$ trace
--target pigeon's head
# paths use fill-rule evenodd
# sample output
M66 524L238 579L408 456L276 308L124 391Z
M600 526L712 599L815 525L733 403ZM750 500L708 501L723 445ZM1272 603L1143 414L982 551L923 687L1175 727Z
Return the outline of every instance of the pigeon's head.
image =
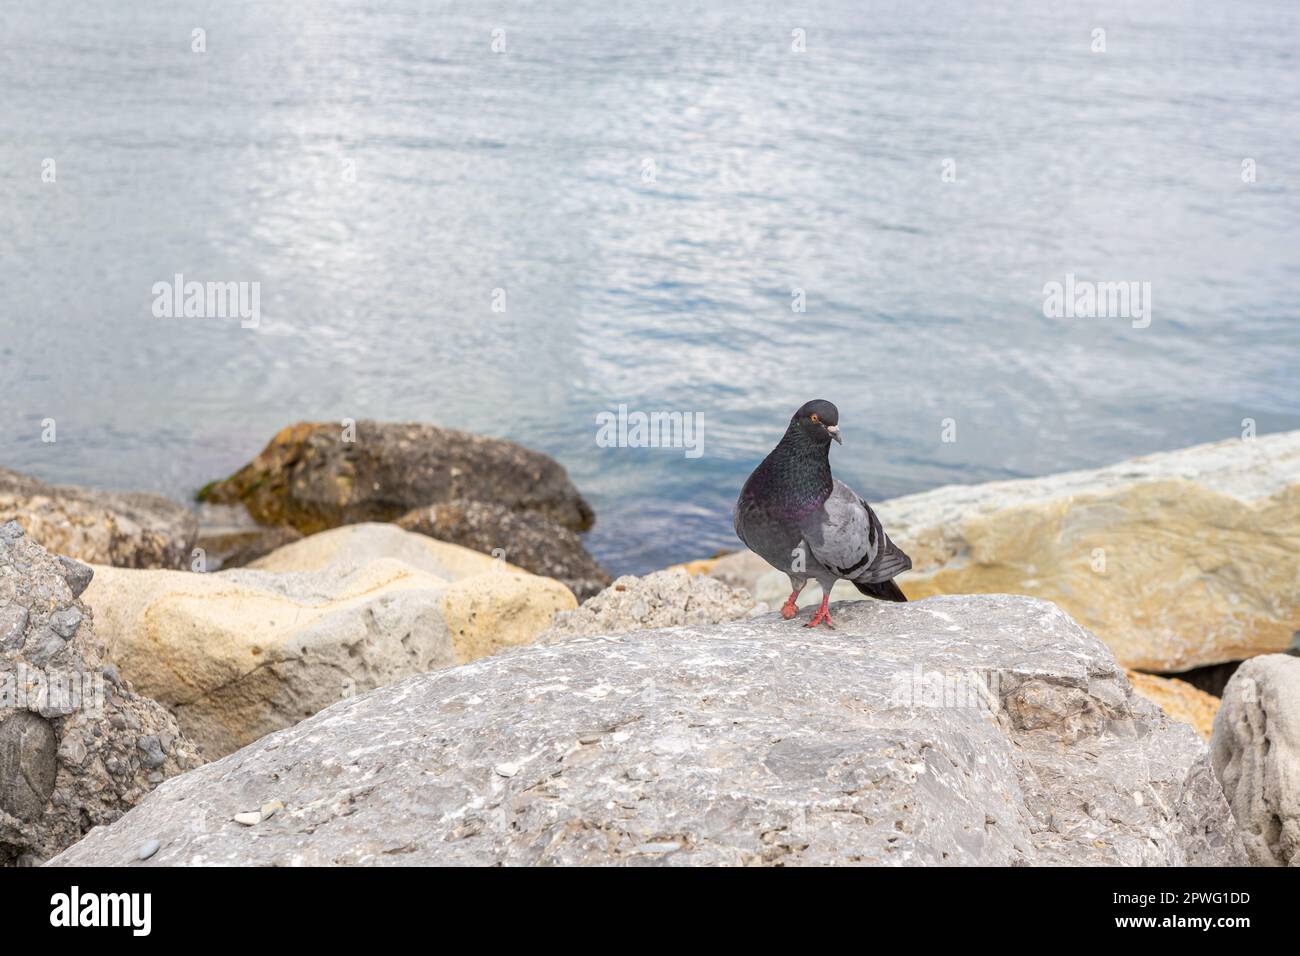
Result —
M807 402L796 412L791 421L791 429L796 429L819 444L829 445L831 440L842 444L838 423L838 411L835 405L828 401L819 399Z

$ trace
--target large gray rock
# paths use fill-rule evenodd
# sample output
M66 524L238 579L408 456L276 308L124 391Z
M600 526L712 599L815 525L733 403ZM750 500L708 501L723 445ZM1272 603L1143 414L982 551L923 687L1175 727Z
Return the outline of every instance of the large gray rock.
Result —
M267 525L287 524L307 535L346 524L370 521L394 521L412 509L456 499L471 499L499 504L513 510L537 512L570 530L588 530L595 514L570 481L564 468L550 457L507 441L429 425L360 421L353 432L333 423L301 423L282 429L253 461L226 479L208 485L200 493L200 499L213 504L243 505L257 522Z
M189 566L191 551L198 533L197 516L189 509L160 495L138 492L115 492L72 486L54 486L9 469L0 468L0 522L19 520L30 538L49 550L84 562L134 568L183 568Z
M1230 802L1246 850L1255 865L1300 866L1300 658L1275 653L1244 661L1228 682L1214 724L1211 748L1214 769Z
M1027 597L943 597L915 604L858 603L834 608L838 630L809 630L772 616L720 625L636 632L530 647L452 669L413 677L350 700L172 782L117 823L92 834L53 861L61 865L133 865L140 845L157 838L162 848L146 864L1057 864L1239 864L1245 859L1200 738L1134 694L1110 652L1053 605ZM279 800L285 808L247 828L232 819Z
M90 610L78 597L90 581L89 568L51 555L25 535L15 521L0 526L0 866L39 862L80 838L90 827L112 822L166 777L200 764L194 748L179 732L174 718L155 701L136 695L104 658L94 634Z

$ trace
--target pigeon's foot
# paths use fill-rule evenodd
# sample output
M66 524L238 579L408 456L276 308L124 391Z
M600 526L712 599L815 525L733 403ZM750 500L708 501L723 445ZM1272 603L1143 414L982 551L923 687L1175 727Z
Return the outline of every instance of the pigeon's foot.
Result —
M804 627L811 628L823 623L830 629L835 629L830 617L828 609L828 595L823 597L821 605L812 618Z
M795 617L798 612L798 608L796 603L796 599L800 591L797 590L792 592L782 607L781 612L783 619L789 620Z

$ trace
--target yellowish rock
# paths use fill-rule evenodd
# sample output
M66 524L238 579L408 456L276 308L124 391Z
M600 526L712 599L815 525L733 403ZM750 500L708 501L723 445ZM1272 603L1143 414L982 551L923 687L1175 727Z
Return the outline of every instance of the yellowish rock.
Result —
M914 568L899 581L912 600L938 593L1022 593L1053 600L1105 641L1125 666L1151 671L1176 671L1286 649L1300 615L1300 431L1245 440L1237 439L1132 460L1108 467L1029 480L947 487L882 503L878 509L887 530L912 556Z
M574 596L561 583L521 572L489 557L386 525L362 525L328 531L285 547L246 568L207 574L98 567L84 598L94 611L97 630L124 677L171 709L209 758L215 758L300 720L341 699L420 672L466 662L507 647L528 643L547 628L555 612L576 607Z
M719 558L711 558L707 559L699 559L671 566L665 569L670 571L681 570L693 575L707 575L718 562Z
M1220 699L1199 689L1186 681L1128 670L1128 676L1138 694L1156 704L1171 717L1190 725L1208 742L1212 734L1213 722L1220 705Z
M375 558L390 558L450 580L496 571L524 573L521 569L483 553L408 531L390 523L360 523L320 532L284 546L249 564L251 568L275 572L314 571L341 564L362 565Z
M519 573L489 572L458 581L446 590L443 597L443 618L451 633L457 663L466 663L508 647L528 644L549 628L556 613L577 608L576 599L564 585L552 579Z

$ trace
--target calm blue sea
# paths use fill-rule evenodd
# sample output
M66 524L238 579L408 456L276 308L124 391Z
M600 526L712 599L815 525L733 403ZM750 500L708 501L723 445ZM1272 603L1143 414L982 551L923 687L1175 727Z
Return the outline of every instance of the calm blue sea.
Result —
M0 14L0 463L50 479L184 495L250 459L279 427L299 419L423 420L517 440L562 460L599 513L588 546L613 572L642 571L735 544L728 513L738 487L806 398L837 402L847 443L832 452L836 471L875 499L952 483L1049 473L1237 435L1248 417L1261 432L1300 428L1300 12L1295 0L1077 3L910 0L903 2L427 2L387 0L101 2L6 0ZM154 283L186 279L259 283L261 323L153 316ZM1070 274L1084 280L1151 282L1150 320L1044 317L1044 285ZM618 407L702 415L702 453L598 445L596 414ZM42 442L42 420L55 420L57 442Z

